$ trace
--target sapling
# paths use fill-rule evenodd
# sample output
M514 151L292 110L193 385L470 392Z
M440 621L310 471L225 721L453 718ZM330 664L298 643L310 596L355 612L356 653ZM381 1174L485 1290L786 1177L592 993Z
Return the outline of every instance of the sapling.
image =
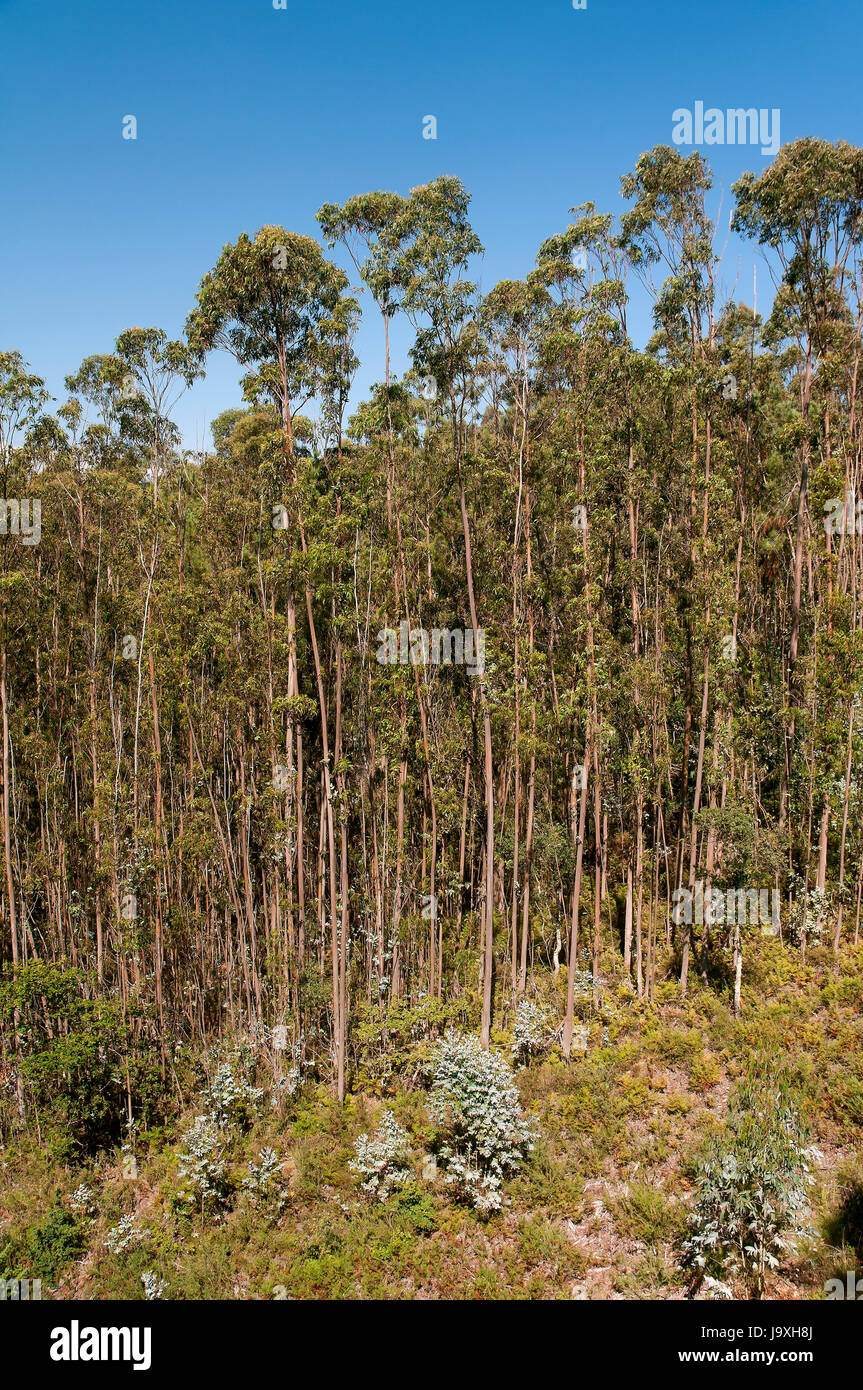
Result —
M117 1224L106 1234L106 1244L109 1250L115 1254L123 1253L133 1247L148 1236L149 1232L139 1227L134 1216L127 1214L122 1216Z
M270 1147L266 1147L260 1151L258 1164L251 1159L248 1164L249 1174L243 1180L242 1186L248 1193L252 1202L270 1195L278 1181L282 1166L278 1154Z
M185 1191L185 1199L190 1205L199 1201L202 1210L206 1204L221 1205L225 1194L226 1168L219 1129L215 1121L209 1116L197 1116L184 1137L183 1145L178 1154L178 1170L181 1176L187 1180L188 1186Z
M783 1078L775 1070L755 1068L732 1099L724 1131L711 1139L699 1164L690 1235L684 1244L684 1267L691 1271L691 1294L707 1279L709 1289L723 1288L726 1276L743 1279L755 1299L763 1296L768 1272L777 1268L782 1257L794 1251L797 1239L806 1229L805 1218L809 1203L808 1194L816 1151L807 1145L804 1127Z
M209 1117L221 1128L233 1125L244 1127L250 1123L252 1115L259 1106L263 1097L263 1089L254 1087L242 1076L237 1077L230 1062L226 1062L219 1066L205 1093Z

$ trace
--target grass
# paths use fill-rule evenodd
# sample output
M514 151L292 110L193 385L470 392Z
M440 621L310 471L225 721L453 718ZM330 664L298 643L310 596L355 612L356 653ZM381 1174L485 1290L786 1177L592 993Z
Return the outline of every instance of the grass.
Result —
M177 1151L199 1103L191 1092L184 1113L136 1141L137 1176L124 1179L120 1149L75 1166L19 1132L0 1151L0 1276L42 1278L45 1298L142 1299L141 1273L152 1268L172 1299L555 1299L613 1293L624 1298L681 1297L683 1285L676 1251L686 1223L694 1156L708 1131L721 1124L728 1093L755 1047L781 1048L821 1155L812 1216L819 1233L771 1277L767 1297L823 1298L824 1280L858 1266L863 1255L863 1156L856 1141L863 1110L862 1023L863 951L846 955L837 974L831 957L808 963L801 979L797 954L774 945L772 955L756 943L747 962L746 1012L735 1020L728 1001L695 981L687 1000L667 981L651 1005L608 983L612 1012L593 1021L591 1048L568 1064L555 1055L516 1073L523 1107L538 1124L541 1137L519 1173L505 1185L503 1210L486 1218L454 1202L449 1188L423 1166L436 1135L422 1088L399 1089L385 1101L411 1135L411 1180L383 1203L363 1193L350 1166L355 1138L376 1126L382 1104L375 1096L355 1095L341 1108L325 1087L311 1088L283 1109L263 1108L250 1129L229 1137L230 1201L223 1212L176 1212ZM274 1148L282 1164L279 1191L253 1203L241 1180L264 1146ZM128 1213L146 1234L121 1254L108 1250L106 1235ZM82 1183L94 1190L92 1210L73 1210L68 1197Z
M685 1219L679 1205L670 1201L661 1190L642 1183L633 1183L609 1202L619 1233L652 1247L673 1240L685 1229Z

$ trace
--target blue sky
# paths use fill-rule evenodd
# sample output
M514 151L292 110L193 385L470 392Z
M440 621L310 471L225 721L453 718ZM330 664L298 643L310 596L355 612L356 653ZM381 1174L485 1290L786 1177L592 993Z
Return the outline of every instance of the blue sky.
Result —
M780 108L782 143L807 135L863 143L860 83L862 44L859 0L653 0L588 0L587 11L574 11L571 0L434 0L287 0L286 10L274 10L271 0L78 0L0 0L0 146L3 171L0 222L0 347L19 349L62 400L63 378L89 353L108 351L124 327L156 324L178 335L201 278L227 242L268 222L314 236L320 203L383 187L403 192L442 174L458 175L472 194L471 218L487 252L475 271L484 288L531 269L540 240L567 225L569 207L592 198L601 211L623 211L618 182L644 149L671 141L673 109L694 106ZM229 358L212 356L206 377L174 411L188 447L209 442L209 420L240 400L237 368ZM767 166L758 147L717 146L707 149L727 225L731 182L745 169ZM719 290L751 299L753 250L731 238L725 248ZM382 375L380 331L374 306L365 306L356 394ZM651 324L644 300L634 306L631 329L642 342ZM138 140L121 139L122 118L136 115ZM422 139L422 117L437 116L438 140ZM759 269L759 308L770 292L767 274ZM396 356L407 344L407 334L395 338Z

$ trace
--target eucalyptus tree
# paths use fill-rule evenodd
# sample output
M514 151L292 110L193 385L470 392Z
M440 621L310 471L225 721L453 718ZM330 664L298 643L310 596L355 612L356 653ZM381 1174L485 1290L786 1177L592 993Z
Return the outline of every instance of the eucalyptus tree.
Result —
M14 441L21 433L33 427L39 418L43 408L49 398L44 380L30 371L19 351L1 351L0 356L0 448L3 456L4 468L8 470Z
M404 255L415 233L409 200L393 192L371 192L350 198L344 205L326 204L316 214L330 246L342 244L380 311L384 327L384 397L387 451L386 486L386 513L388 529L395 534L394 611L404 614L410 630L412 603L405 558L402 480L397 476L396 439L393 416L397 388L391 380L390 353L390 325L402 302L404 287ZM404 795L407 772L408 708L405 688L399 682L399 802L397 818L396 868L392 899L392 925L393 951L398 951L402 905L402 868L404 844ZM425 763L425 778L432 824L432 841L429 902L436 904L437 815L433 768L430 754L427 704L418 672L414 669L414 692L421 723ZM429 932L429 970L430 992L435 993L442 968L442 925L432 915ZM393 982L398 983L397 966L393 972Z
M610 751L622 739L633 744L632 763L637 764L635 805L626 811L637 850L634 866L626 850L627 934L624 949L626 968L630 969L634 874L635 881L637 965L641 989L641 938L644 785L642 715L640 710L641 606L638 589L639 523L645 467L636 465L636 373L626 331L626 257L614 235L612 219L588 203L572 209L577 220L541 244L532 278L547 286L555 304L542 338L542 381L559 414L555 431L566 443L561 483L568 497L574 563L580 589L569 599L586 652L584 662L577 649L571 652L572 714L569 815L574 864L569 931L567 1001L563 1038L566 1056L571 1049L588 792L590 786L594 829L593 975L595 993L600 989L601 904L605 897L609 853L608 810L615 800L610 784ZM609 544L618 525L628 533L631 659L613 683L609 673L620 664L618 648L626 618L606 602ZM625 710L612 708L625 690L630 701ZM570 456L575 468L566 473Z
M732 187L738 202L732 222L737 230L775 252L783 272L766 332L774 348L791 345L785 359L796 394L798 417L796 501L792 560L788 681L790 713L780 815L785 819L796 751L797 710L805 683L798 670L803 619L803 583L806 546L810 525L809 502L813 455L820 453L831 473L837 444L842 468L842 497L854 496L853 481L860 482L859 466L852 462L858 443L852 439L847 444L831 425L841 413L840 395L850 402L850 434L856 431L856 398L860 351L860 248L863 241L863 152L847 143L805 138L783 146L768 168L757 177L748 171ZM820 848L817 888L824 891L830 796L821 794ZM847 708L849 748L853 740L851 705ZM839 545L843 548L846 525L841 526Z
M705 612L701 633L686 619L687 677L677 876L679 886L686 871L690 889L694 886L698 848L697 818L702 802L709 711L711 598L706 569L712 454L711 396L710 385L715 329L714 306L715 228L706 210L706 197L712 185L710 171L698 151L685 158L665 145L641 155L633 171L621 178L621 191L634 204L621 218L621 243L638 271L648 277L652 266L663 266L668 275L656 295L654 318L658 332L654 344L661 348L670 365L678 365L691 391L691 451L689 505L686 514L689 605ZM697 759L690 817L689 860L687 869L684 848L688 807L690 739L694 716L695 684L693 648L698 642L703 649ZM686 993L689 965L691 932L688 922L684 929L681 956L681 989ZM701 527L697 522L699 482L702 489ZM703 455L699 420L702 403L704 416Z
M534 413L533 382L540 327L551 301L546 286L530 281L502 281L481 301L480 322L489 345L489 360L486 368L491 384L496 437L498 433L499 406L502 399L510 418L499 444L515 475L515 502L511 538L512 696L514 704L512 874L510 949L512 996L526 991L532 861L536 797L537 733L537 691L531 690L529 761L526 793L524 883L520 882L520 846L522 786L522 689L536 678L534 657L536 616L534 611L532 523L531 432ZM527 652L522 651L521 630L527 625ZM519 947L519 905L521 909L521 930Z
M307 549L303 520L302 482L298 474L294 419L298 400L304 404L313 394L322 327L339 314L348 282L343 272L323 256L320 246L311 238L290 233L278 226L264 226L253 239L243 232L235 244L225 247L214 269L203 278L186 328L191 351L205 352L215 347L227 349L254 378L263 379L277 401L284 434L284 492L289 520L299 539L302 555ZM334 1042L337 1059L337 1087L340 1098L345 1094L345 977L348 943L339 921L331 756L323 669L313 609L311 585L307 569L303 581L309 640L313 652L320 723L329 863ZM288 713L288 822L292 822L291 799L295 799L298 891L301 915L303 910L302 733L297 727L296 764L294 760L294 718ZM286 575L289 654L288 701L299 696L293 575L289 564Z
M458 488L465 554L465 572L475 653L480 651L479 622L470 523L465 483L468 411L477 403L473 369L477 335L474 320L475 285L464 275L472 258L484 250L468 219L469 196L458 178L443 177L413 190L402 213L396 218L395 230L401 249L397 264L404 311L417 332L410 356L419 372L433 381L435 398L449 403L451 448ZM482 945L483 981L481 1036L483 1047L490 1046L494 967L494 773L491 716L487 679L484 671L478 676L480 709L483 723L485 824L485 874Z
M115 356L124 369L121 397L126 403L139 399L144 403L149 419L152 459L153 505L158 503L158 479L166 444L164 434L170 420L170 412L184 393L203 373L199 356L182 340L169 340L164 330L155 327L145 328L134 327L126 330L116 339Z
M134 432L140 412L137 406L137 393L130 379L127 365L115 354L91 354L83 360L76 371L65 377L64 384L72 399L78 403L82 419L91 430L99 430L106 440L118 441ZM88 419L86 405L93 407L98 415L98 425Z
M391 370L390 325L399 308L400 294L399 258L401 253L406 201L401 195L389 192L373 192L351 197L344 205L324 204L316 216L330 247L341 244L346 248L353 264L380 311L384 327L384 378L389 450L389 468L387 482L387 516L392 526L392 493L394 486L393 422L390 396Z
M48 399L48 393L43 379L30 371L21 354L16 351L2 351L0 355L0 449L3 461L3 493L0 504L4 510L3 527L5 536L9 507L8 499L13 463L13 447L35 426ZM6 544L2 548L3 601L0 616L0 707L3 741L2 757L3 789L2 803L6 901L13 963L19 960L19 944L16 908L11 825L12 801L9 719L8 656L10 636L11 603L20 591L23 578L20 566L12 566L10 548Z

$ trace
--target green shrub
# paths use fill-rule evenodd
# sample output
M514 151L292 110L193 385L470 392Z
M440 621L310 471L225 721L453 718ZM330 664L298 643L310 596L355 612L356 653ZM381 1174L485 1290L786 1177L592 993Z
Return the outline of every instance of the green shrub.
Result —
M395 1215L409 1230L419 1235L428 1235L434 1230L437 1224L433 1200L428 1193L423 1191L416 1182L409 1180L398 1191L392 1203L392 1208Z
M692 1087L704 1093L717 1084L721 1077L721 1070L717 1059L709 1053L703 1053L694 1057L689 1067L689 1077Z
M64 1161L115 1143L120 1136L127 1106L125 1062L133 1051L131 1029L123 1019L119 1001L88 998L92 983L82 972L36 959L14 970L8 968L0 984L0 1025L10 1032L18 1031L17 1064L25 1085L25 1099L39 1110L42 1126L50 1129L45 1146ZM141 1085L149 1090L148 1077L153 1069L136 1057L135 1074Z
M703 1052L703 1037L697 1029L683 1030L667 1027L645 1037L645 1044L656 1057L667 1064L688 1066Z
M708 1141L706 1153L699 1163L691 1232L684 1245L684 1267L691 1271L693 1289L707 1277L717 1286L724 1275L743 1277L754 1297L763 1296L767 1271L776 1268L782 1255L794 1249L796 1237L803 1233L813 1151L807 1148L803 1126L780 1071L756 1064L732 1099L725 1129Z
M832 1106L839 1122L858 1126L863 1124L863 1067L856 1060L852 1064L834 1068L830 1076L829 1091Z
M522 1220L518 1228L517 1243L519 1259L529 1270L539 1266L548 1266L561 1276L574 1276L583 1270L585 1263L584 1254L567 1239L558 1226L542 1217Z
M512 1186L513 1200L524 1206L535 1208L539 1207L570 1216L582 1209L583 1185L579 1171L571 1160L563 1161L555 1155L548 1141L540 1137Z
M25 1235L19 1257L22 1268L17 1277L39 1278L50 1284L55 1284L66 1266L81 1256L86 1248L87 1242L84 1225L78 1218L57 1203L41 1222L29 1228Z

